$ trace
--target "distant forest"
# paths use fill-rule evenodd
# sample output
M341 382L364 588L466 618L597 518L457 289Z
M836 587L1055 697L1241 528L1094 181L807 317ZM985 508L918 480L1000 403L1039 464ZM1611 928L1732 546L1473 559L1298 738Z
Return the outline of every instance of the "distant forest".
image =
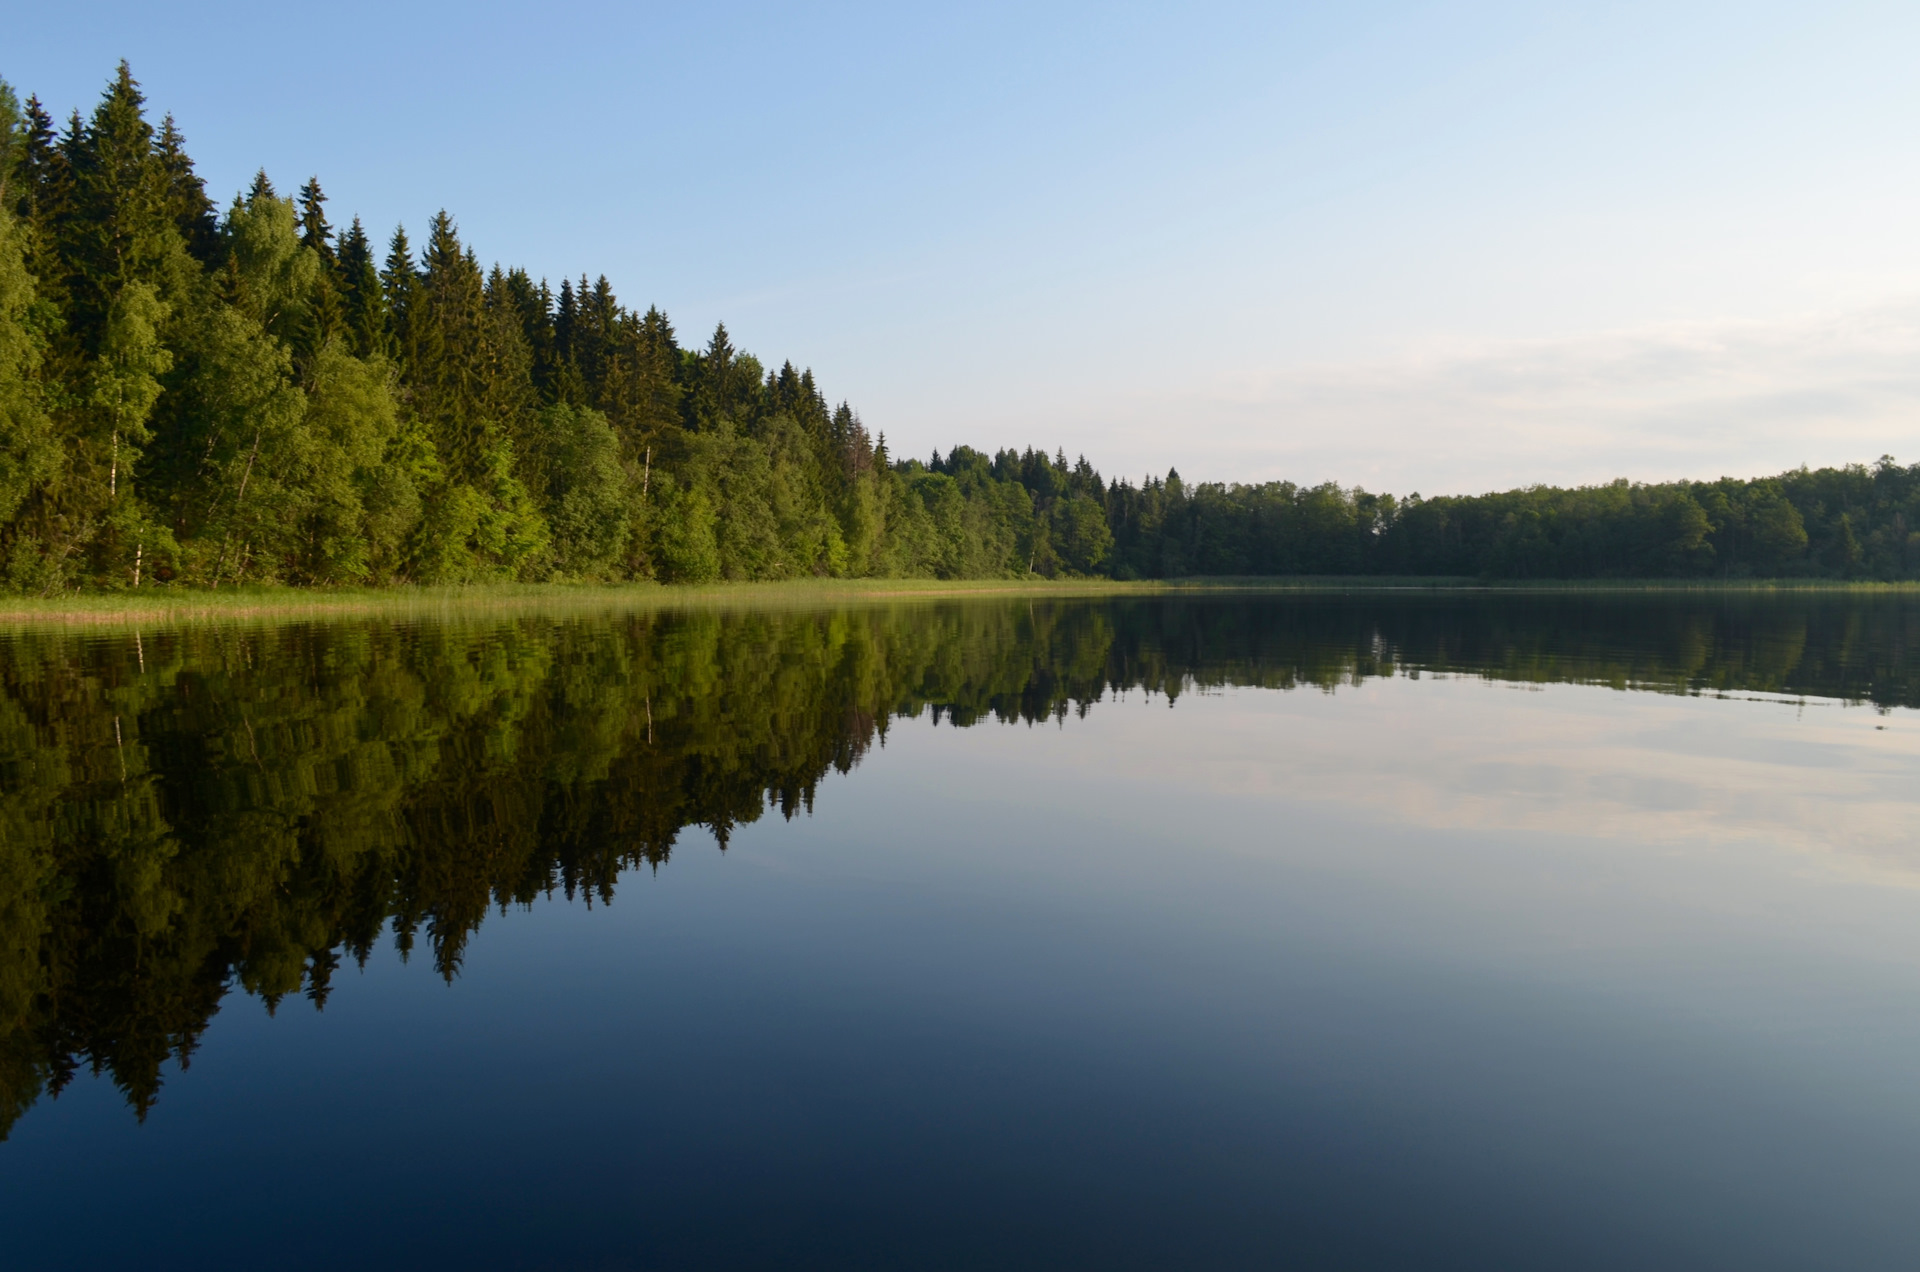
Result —
M499 580L686 581L842 576L998 577L1367 574L1521 578L1782 576L1876 579L1920 578L1920 464L1804 469L1764 479L1526 489L1469 497L1402 498L1339 486L1106 479L1086 461L1033 449L895 458L846 403L832 405L810 370L774 369L734 347L723 325L697 347L684 347L665 313L620 304L605 277L549 284L519 269L484 268L445 211L432 218L417 249L402 228L379 250L358 218L337 229L317 178L284 197L263 172L222 214L208 196L170 116L155 127L125 63L91 114L57 127L40 102L0 85L0 587L31 594L183 584L381 585Z

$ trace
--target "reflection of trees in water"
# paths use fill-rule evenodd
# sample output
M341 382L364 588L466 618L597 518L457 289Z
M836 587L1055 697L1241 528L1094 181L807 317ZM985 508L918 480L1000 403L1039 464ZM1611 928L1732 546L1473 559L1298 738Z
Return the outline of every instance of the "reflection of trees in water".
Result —
M1382 599L1185 599L1104 603L977 602L822 612L697 613L561 622L534 619L412 628L364 624L172 631L131 639L18 634L0 647L0 1129L84 1064L110 1075L141 1113L156 1097L165 1060L184 1063L234 984L274 1005L296 993L323 1005L341 958L365 959L386 930L450 978L485 914L559 891L608 900L623 869L666 861L683 827L707 826L720 840L767 809L808 810L827 771L848 772L897 716L1032 722L1084 711L1110 690L1243 686L1331 688L1408 669L1671 689L1831 695L1889 705L1920 706L1919 606L1901 600L1705 601L1549 597Z

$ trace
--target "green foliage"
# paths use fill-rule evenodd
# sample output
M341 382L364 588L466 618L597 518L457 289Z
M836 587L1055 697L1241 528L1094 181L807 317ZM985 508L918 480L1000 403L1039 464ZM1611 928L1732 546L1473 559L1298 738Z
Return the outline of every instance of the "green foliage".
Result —
M550 550L554 571L566 578L597 580L614 576L630 534L628 476L620 462L619 441L603 415L594 410L557 403L540 411L530 432L531 443L520 459L528 488L536 492L552 534Z
M294 203L263 191L233 203L222 230L229 269L227 280L230 301L283 344L290 346L307 322L322 264L316 252L302 244Z
M1000 577L1391 574L1525 578L1794 576L1887 579L1920 578L1920 466L1803 470L1761 480L1530 488L1472 497L1400 498L1334 485L1186 483L1178 475L1110 483L1086 461L1032 449L987 455L967 447L897 463L846 404L831 406L810 371L762 364L718 325L699 348L683 348L665 313L624 306L605 277L562 280L558 292L519 269L485 268L444 210L430 219L420 259L399 227L380 262L358 217L336 234L317 177L283 199L263 171L218 219L171 118L152 128L139 87L123 63L90 115L58 133L43 106L0 83L0 577L15 590L276 582L328 585L495 580L775 580L817 576Z
M721 577L722 561L716 531L716 518L713 503L706 490L699 483L683 488L669 482L662 486L659 500L661 528L658 555L663 580L672 582L705 583Z
M385 464L399 427L398 409L391 392L387 366L354 357L336 342L329 342L317 353L305 402L302 463L289 469L298 504L289 509L291 533L284 560L288 576L296 581L322 584L379 582L390 578L407 536L419 521L420 499L405 468Z
M35 282L26 270L21 230L8 210L0 200L0 523L11 522L33 491L53 476L58 462L58 452L39 377L42 338L35 324ZM0 124L10 103L0 99Z

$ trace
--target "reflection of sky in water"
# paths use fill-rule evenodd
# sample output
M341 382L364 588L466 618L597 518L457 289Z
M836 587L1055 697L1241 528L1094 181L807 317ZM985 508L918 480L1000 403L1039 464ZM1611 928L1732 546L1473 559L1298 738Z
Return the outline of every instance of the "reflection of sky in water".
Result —
M1544 691L1433 676L1287 693L1250 689L1106 701L1058 725L949 728L902 720L851 776L826 781L811 816L739 826L725 855L694 834L662 869L628 871L611 906L547 902L488 921L452 987L386 953L342 979L325 1013L232 1000L144 1127L97 1081L31 1113L0 1148L0 1212L28 1266L225 1266L270 1256L279 1266L761 1266L1900 1267L1920 1236L1910 1203L1920 1179L1920 893L1912 889L1919 736L1913 713L1548 686Z
M1478 680L1424 678L1417 682L1372 680L1327 694L1233 691L1234 707L1188 745L1122 759L1141 779L1174 777L1216 791L1338 804L1351 813L1432 828L1575 830L1633 841L1711 841L1748 838L1830 854L1897 878L1920 871L1915 779L1920 776L1920 718L1905 710L1886 714L1827 701L1722 700L1561 685L1520 687Z

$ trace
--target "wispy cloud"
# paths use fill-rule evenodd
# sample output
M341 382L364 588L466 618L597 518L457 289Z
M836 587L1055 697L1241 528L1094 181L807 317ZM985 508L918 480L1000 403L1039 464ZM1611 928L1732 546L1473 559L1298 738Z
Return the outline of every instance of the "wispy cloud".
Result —
M1179 435L1183 458L1199 475L1355 482L1402 491L1463 492L1530 483L1757 474L1799 465L1873 460L1885 452L1920 460L1920 297L1868 307L1778 320L1672 324L1549 339L1431 343L1376 362L1299 367L1241 378L1239 385L1209 395L1143 394L1123 410L1128 423L1118 431L1132 450L1165 449L1168 418L1192 421Z

